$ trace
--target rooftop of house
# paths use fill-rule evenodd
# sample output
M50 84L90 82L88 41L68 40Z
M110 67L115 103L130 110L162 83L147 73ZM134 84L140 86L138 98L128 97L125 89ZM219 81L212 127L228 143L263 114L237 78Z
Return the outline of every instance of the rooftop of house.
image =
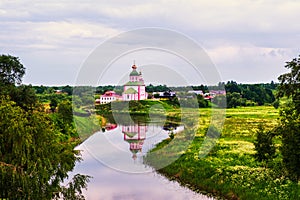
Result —
M114 96L118 97L120 96L113 91L107 91L100 97L110 97Z

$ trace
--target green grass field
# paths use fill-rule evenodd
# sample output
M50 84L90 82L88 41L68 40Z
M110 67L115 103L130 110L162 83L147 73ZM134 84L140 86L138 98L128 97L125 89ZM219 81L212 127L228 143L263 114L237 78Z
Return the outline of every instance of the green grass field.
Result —
M73 115L76 128L80 138L81 138L82 142L90 136L97 131L99 131L101 128L99 120L96 115L92 115L88 117L84 117Z
M196 191L213 194L218 197L229 199L300 199L300 185L289 180L284 177L281 171L281 156L277 150L277 156L271 163L259 162L255 160L254 156L255 152L254 145L255 136L258 125L262 123L266 129L270 129L276 125L279 111L270 106L257 106L255 107L247 107L227 109L224 125L219 138L210 152L204 157L199 156L203 147L203 143L207 129L210 123L211 114L210 109L200 109L199 127L197 127L195 136L192 142L183 154L182 151L174 151L182 154L176 161L158 171L171 179L174 179ZM172 155L167 151L161 150L155 160L148 159L149 164L159 169L159 164ZM171 140L165 140L156 147L152 152L163 149L167 145L169 149L180 148L179 145L169 145ZM179 140L186 136L179 134L174 138ZM277 146L280 146L280 140L275 140Z

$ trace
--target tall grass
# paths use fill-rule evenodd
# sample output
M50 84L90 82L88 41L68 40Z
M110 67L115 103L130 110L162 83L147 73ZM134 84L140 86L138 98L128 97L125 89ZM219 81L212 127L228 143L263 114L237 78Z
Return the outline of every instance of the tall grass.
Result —
M198 156L208 127L210 122L210 114L209 109L200 109L200 113L199 124L193 141L176 161L166 167L157 170L171 179L174 179L196 191L204 193L208 192L216 196L228 199L273 199L300 199L300 185L285 178L281 170L280 153L272 163L259 162L255 160L254 156L255 152L254 147L255 133L259 124L263 123L266 129L271 129L277 123L278 111L270 106L261 106L257 107L247 107L243 108L227 109L225 121L221 136L214 147L204 159ZM157 157L155 161L149 162L156 168L156 164L164 161L168 155L167 153ZM157 148L161 149L171 142L167 140L158 145ZM280 140L275 140L276 145L280 147Z
M73 116L77 131L82 141L86 139L90 136L97 131L99 131L101 128L100 123L101 123L97 117L98 116L92 115L88 117L85 117L74 115Z

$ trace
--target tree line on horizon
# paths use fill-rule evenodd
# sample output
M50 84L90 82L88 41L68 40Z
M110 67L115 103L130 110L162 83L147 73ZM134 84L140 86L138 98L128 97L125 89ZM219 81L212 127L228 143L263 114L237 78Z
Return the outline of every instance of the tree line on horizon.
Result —
M172 91L176 92L185 93L192 90L197 91L202 91L203 94L209 93L212 90L226 90L226 96L227 108L231 108L241 106L269 105L273 104L278 109L279 103L275 98L275 94L279 83L273 83L275 82L268 83L244 84L233 81L228 81L227 83L221 82L216 86L198 85L200 86L185 86L169 87L166 85L155 85L150 84L146 86L146 91L149 95L149 98L152 98L154 92L165 92ZM51 99L51 95L55 94L58 91L65 94L71 96L73 91L74 86L46 86L40 85L42 86L31 86L35 91L35 93L46 101ZM99 86L95 87L87 86L76 86L77 93L89 91L94 91L96 98L108 91L114 90L117 94L122 95L123 90L123 86L105 85L107 86ZM211 104L204 102L203 95L196 95L199 102L199 107L207 107ZM224 101L224 97L217 97L215 101ZM91 103L93 94L90 94L89 102ZM88 96L84 94L85 98Z

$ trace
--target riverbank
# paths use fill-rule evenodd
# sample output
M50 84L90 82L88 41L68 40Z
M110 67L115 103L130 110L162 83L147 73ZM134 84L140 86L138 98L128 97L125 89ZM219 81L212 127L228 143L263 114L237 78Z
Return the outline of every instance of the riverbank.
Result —
M101 105L96 105L94 110L87 113L84 108L73 110L74 123L75 122L77 131L82 141L83 141L96 132L104 128L105 128L106 123L117 124L115 123L123 124L127 124L133 122L142 122L146 123L152 120L162 120L167 122L165 123L180 123L181 119L181 111L179 106L175 103L169 100L159 100L155 101L151 100L144 100L140 101L136 101L124 102L120 101Z
M214 147L206 157L200 159L199 154L209 124L210 114L209 109L200 109L201 116L199 123L200 125L196 132L195 138L184 153L175 162L157 171L170 179L175 180L197 192L206 193L210 193L215 196L230 199L299 199L300 191L300 185L285 178L281 171L280 156L277 151L277 158L270 163L260 162L256 161L254 157L255 152L254 148L255 134L259 124L264 123L266 129L273 128L278 117L278 111L270 106L258 106L256 107L246 107L226 110L226 117L224 126L220 138ZM168 153L163 156L159 157L153 162L148 163L155 168L159 168L156 164L164 161ZM163 147L169 144L170 140L165 140L156 147L153 151ZM276 146L280 146L280 140L275 138Z

